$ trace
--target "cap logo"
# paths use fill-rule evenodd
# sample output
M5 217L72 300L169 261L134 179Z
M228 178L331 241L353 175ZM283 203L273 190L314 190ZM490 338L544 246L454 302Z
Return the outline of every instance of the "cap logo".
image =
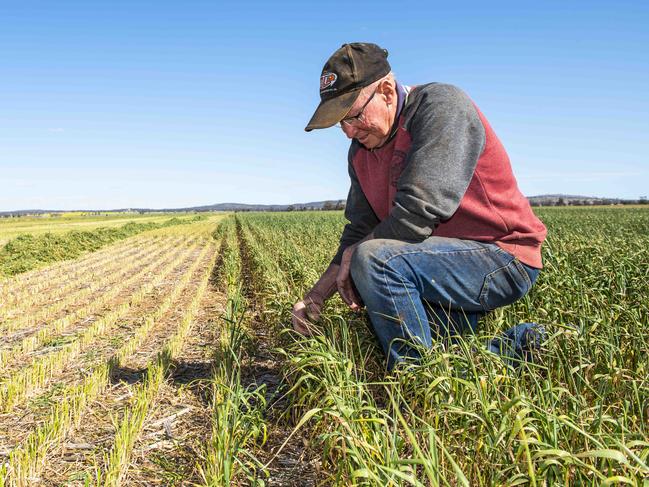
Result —
M320 79L320 89L321 91L331 87L335 83L337 79L337 75L334 73L330 72L326 72L324 73L323 73Z

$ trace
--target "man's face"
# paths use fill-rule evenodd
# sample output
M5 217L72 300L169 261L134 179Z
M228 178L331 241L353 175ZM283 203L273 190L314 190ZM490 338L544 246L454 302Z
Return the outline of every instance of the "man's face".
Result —
M356 139L364 146L369 149L380 147L387 140L392 124L392 115L385 96L377 86L376 91L368 90L363 91L350 110L346 118L347 120L352 119L350 125L343 120L340 125L343 131L347 137ZM370 98L372 99L367 103Z

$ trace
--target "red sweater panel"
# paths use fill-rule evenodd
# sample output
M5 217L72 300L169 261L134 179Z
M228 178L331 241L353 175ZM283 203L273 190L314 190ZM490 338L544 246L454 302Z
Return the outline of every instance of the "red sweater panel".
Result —
M505 149L485 117L476 106L479 117L485 129L485 144L468 187L455 213L448 219L439 223L434 229L432 236L449 237L495 243L527 265L542 269L541 246L547 234L547 229L533 212L527 198L520 192ZM360 148L354 156L352 164L364 194L378 218L382 221L388 216L396 195L398 179L406 163L411 141L410 135L403 125L404 120L402 116L396 134L386 145L375 151Z

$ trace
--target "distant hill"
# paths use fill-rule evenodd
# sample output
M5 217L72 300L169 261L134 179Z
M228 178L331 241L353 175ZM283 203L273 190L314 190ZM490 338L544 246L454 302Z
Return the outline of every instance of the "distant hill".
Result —
M0 217L13 216L19 216L38 215L50 213L53 213L53 211L50 211L38 209L32 209L30 210L20 210L12 211L0 212Z
M171 210L170 211L259 211L277 211L298 210L312 210L333 209L340 209L344 208L345 200L329 200L323 201L303 203L272 205L249 204L233 203L222 203L210 205L184 208Z
M50 213L62 213L70 211L93 212L135 212L140 213L163 212L173 213L178 212L239 211L283 211L328 210L343 209L345 205L345 200L332 200L290 204L254 204L232 203L221 203L209 205L180 208L153 209L149 208L124 208L108 210L45 210L39 209L10 211L0 212L0 217L35 215ZM637 204L648 204L647 197L643 196L636 200L575 195L559 194L548 194L528 197L531 206L567 206Z
M103 213L110 212L134 212L138 213L165 212L171 213L182 212L232 211L280 211L328 210L343 209L345 204L345 200L329 200L323 201L289 204L269 205L253 204L231 203L222 203L210 205L180 208L165 208L161 209L141 208L120 208L108 210L46 210L40 209L8 211L0 212L0 217L18 216L37 215L51 213L63 213L72 211L87 212L99 212Z

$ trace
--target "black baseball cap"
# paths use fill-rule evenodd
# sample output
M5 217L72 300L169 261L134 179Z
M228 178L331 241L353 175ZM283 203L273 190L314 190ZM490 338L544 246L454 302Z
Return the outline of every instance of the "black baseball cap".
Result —
M390 73L391 68L387 60L388 51L372 43L351 43L342 45L328 60L323 68L320 79L320 94L321 102L304 130L309 131L333 126L345 117L358 97L362 89Z

